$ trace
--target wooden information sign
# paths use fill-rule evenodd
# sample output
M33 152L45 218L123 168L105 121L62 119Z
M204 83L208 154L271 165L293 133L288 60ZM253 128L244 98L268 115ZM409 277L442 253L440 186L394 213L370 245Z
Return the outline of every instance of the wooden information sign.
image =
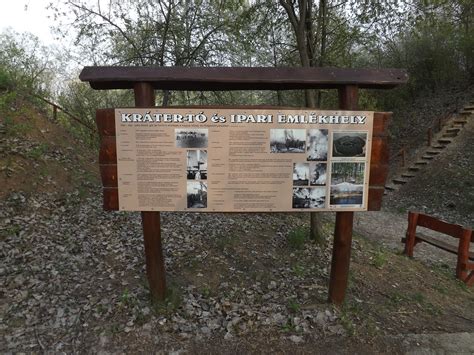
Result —
M279 181L284 188L283 197L266 206L252 204L256 209L245 207L245 211L298 211L337 210L328 300L339 305L344 301L347 286L352 236L353 210L380 211L388 167L389 157L387 127L391 113L357 111L358 88L392 88L408 80L405 70L389 69L276 68L161 68L85 67L79 78L98 90L119 89L133 89L137 109L97 109L96 121L101 141L99 160L103 187L104 210L141 210L142 216L147 274L151 292L155 299L164 300L166 293L166 281L161 239L159 210L212 211L216 203L229 201L226 196L218 197L217 192L224 193L236 181L229 174L236 173L227 161L224 168L217 166L223 160L217 151L233 141L234 148L239 149L238 161L247 153L254 158L262 158L265 166L270 158L274 164L283 164L282 177L267 181ZM311 88L338 89L340 103L338 111L319 111L304 109L253 106L231 107L155 107L155 89L174 90L282 90ZM247 116L270 115L277 118L265 123L266 129L250 128L258 122L245 122L245 127L238 129L231 128L233 115L235 120L238 114ZM200 122L184 127L182 122L166 122L167 127L157 128L156 118L171 120L187 115L195 115L201 112L212 122ZM163 206L147 199L139 200L140 190L145 195L160 194L174 180L177 186L168 190L170 194ZM312 155L311 141L324 142L327 137L327 157L323 161ZM310 123L311 112L316 116L338 116L342 125L336 129L328 122ZM226 210L231 212L244 211L234 191ZM217 135L211 118L217 113L217 119L224 117L227 125ZM304 116L303 123L278 122L278 114L289 116ZM164 170L159 167L166 160L153 158L156 154L177 163L170 164L171 174L164 177ZM252 199L264 200L254 189L245 199L244 205L248 205ZM135 183L139 181L164 181L163 188ZM319 179L324 168L319 165L319 177L315 171L319 164L326 164L326 181L323 185ZM365 116L363 127L351 128L351 120L356 121ZM251 164L242 169L242 161L234 162L240 165L238 173L246 173ZM155 118L155 122L143 122L146 112ZM314 190L325 191L323 204L322 194L316 194ZM269 174L275 171L271 169L257 172ZM229 139L220 143L220 134ZM207 141L207 147L202 146L201 138ZM138 158L149 157L141 161L138 169ZM347 145L352 145L352 150L343 149ZM143 130L143 123L151 126ZM214 174L224 174L218 179Z
M267 109L257 110L227 109L181 109L168 107L141 109L115 109L115 115L119 201L119 210L138 211L259 212L289 212L315 210L356 211L367 210L373 119L373 112L345 111L322 111Z

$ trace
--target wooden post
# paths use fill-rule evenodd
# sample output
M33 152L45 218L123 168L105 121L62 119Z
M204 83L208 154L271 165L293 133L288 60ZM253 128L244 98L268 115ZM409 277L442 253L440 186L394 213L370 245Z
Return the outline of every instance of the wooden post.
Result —
M402 147L400 151L401 161L401 167L405 167L406 163L406 156L405 147Z
M147 276L152 297L154 300L163 301L166 297L166 283L165 264L163 255L161 239L160 216L160 212L141 212L145 254L146 260L146 268ZM136 107L151 107L155 106L155 95L153 85L141 82L134 85L134 89L135 103Z
M456 270L456 277L461 280L467 282L468 272L467 267L466 267L469 262L469 248L471 240L472 230L464 229L459 241L458 250L458 256Z
M416 234L418 219L419 214L414 212L409 212L408 215L408 225L406 235L404 254L405 254L410 257L413 257L413 252L415 244Z
M428 147L431 146L432 138L432 128L428 128L427 133L427 145Z
M336 220L331 268L329 288L329 301L337 305L343 304L345 298L348 282L351 249L353 221L354 212L336 212ZM348 110L356 110L358 102L358 89L357 85L346 85L339 89L339 105L341 109Z
M57 120L57 106L53 105L53 121L56 122Z

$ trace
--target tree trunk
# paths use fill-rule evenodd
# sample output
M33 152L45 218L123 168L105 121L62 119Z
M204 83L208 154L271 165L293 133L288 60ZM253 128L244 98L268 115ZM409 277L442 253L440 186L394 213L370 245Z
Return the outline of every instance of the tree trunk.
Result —
M300 0L298 3L298 14L296 13L294 2L287 0L279 0L280 4L286 11L290 22L295 33L297 47L302 67L311 67L316 65L314 51L314 41L312 19L312 0ZM310 238L318 243L322 244L324 241L322 230L321 212L310 212ZM306 107L315 108L316 106L316 99L315 90L305 90L305 101Z

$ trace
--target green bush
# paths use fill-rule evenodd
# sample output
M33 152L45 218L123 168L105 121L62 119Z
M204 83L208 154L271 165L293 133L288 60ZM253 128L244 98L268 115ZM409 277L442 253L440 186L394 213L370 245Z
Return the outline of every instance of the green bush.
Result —
M301 226L299 226L289 232L288 237L287 237L290 248L295 249L302 249L305 243L308 238L309 234L308 228Z

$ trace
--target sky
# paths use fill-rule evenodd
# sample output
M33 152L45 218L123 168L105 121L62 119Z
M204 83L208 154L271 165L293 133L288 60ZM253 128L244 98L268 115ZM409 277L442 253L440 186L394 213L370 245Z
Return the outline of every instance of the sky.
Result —
M10 27L17 32L30 32L37 36L44 44L48 45L56 43L52 34L49 28L52 20L46 17L52 13L45 8L52 0L0 0L0 32L3 32L6 28Z

